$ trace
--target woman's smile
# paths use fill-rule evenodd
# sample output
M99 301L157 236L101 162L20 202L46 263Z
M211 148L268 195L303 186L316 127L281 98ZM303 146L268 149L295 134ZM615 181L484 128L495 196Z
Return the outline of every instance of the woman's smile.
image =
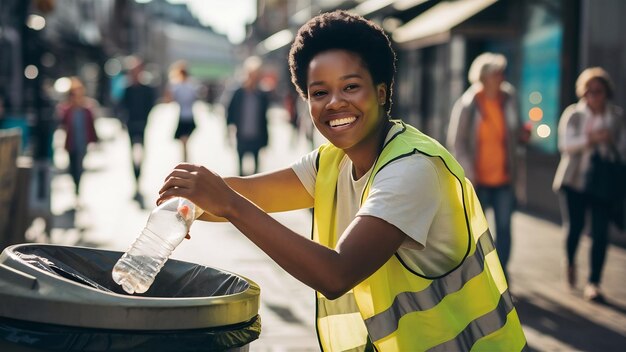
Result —
M349 126L358 119L355 117L343 117L345 118L340 118L331 120L327 123L333 128Z

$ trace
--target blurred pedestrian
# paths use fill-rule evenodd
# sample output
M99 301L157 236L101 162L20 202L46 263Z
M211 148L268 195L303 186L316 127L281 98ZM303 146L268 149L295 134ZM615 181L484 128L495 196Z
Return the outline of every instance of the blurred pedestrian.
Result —
M94 106L93 100L86 97L84 83L77 77L72 77L66 101L60 103L57 107L57 115L60 120L60 126L66 133L65 148L69 156L69 170L75 185L75 193L78 199L81 178L83 171L83 160L87 153L89 144L97 142L98 138L95 128L95 112L96 106Z
M296 92L292 89L287 89L283 99L283 105L288 117L288 121L292 129L291 145L296 147L299 140L300 134L300 130L298 126L300 118L301 118L298 114L297 103L299 98Z
M243 83L235 90L227 107L227 125L235 127L235 131L239 165L239 174L243 176L251 173L243 169L243 159L247 153L251 153L254 161L253 174L259 171L259 151L268 144L268 125L267 112L269 108L270 99L267 93L259 88L259 82L261 78L262 61L259 57L253 56L245 60L243 67L245 77Z
M165 101L169 102L173 101L177 103L180 108L179 113L179 119L175 134L175 138L180 140L182 147L183 161L188 161L188 141L190 136L196 127L193 111L193 107L198 97L199 86L190 76L186 62L182 61L176 61L171 67L169 76L170 80L170 84L165 95Z
M506 59L503 55L495 53L483 53L476 58L470 66L468 77L471 85L454 105L450 118L447 140L448 148L463 167L466 176L476 188L476 192L483 208L493 210L496 230L495 236L496 250L505 273L508 277L507 267L511 250L511 219L516 203L516 192L519 186L516 182L516 170L519 161L517 153L518 143L528 141L529 133L521 123L518 108L518 104L513 86L505 80Z
M130 144L131 159L135 180L135 194L134 198L143 208L143 201L139 187L139 181L141 170L141 165L144 153L144 134L149 115L155 103L156 96L155 91L152 87L142 82L142 75L144 72L144 63L140 58L132 56L128 58L128 84L124 90L119 104L123 118L129 136Z
M316 290L316 325L321 351L470 351L519 351L528 347L499 262L493 260L493 245L487 224L471 184L465 179L462 168L440 144L411 126L389 117L395 70L395 54L386 33L375 23L342 10L316 16L299 30L289 54L291 78L302 98L306 99L314 125L329 142L301 158L290 167L246 177L224 178L199 165L179 164L168 176L160 192L159 203L172 196L186 197L206 211L201 219L213 221L228 220L293 276ZM314 207L312 240L294 232L265 212L286 211Z
M585 226L586 214L590 210L590 234L593 241L590 256L590 274L584 292L584 299L603 301L600 286L608 243L608 233L609 217L613 201L600 198L589 193L585 186L586 176L592 165L592 156L596 152L604 159L614 159L617 155L623 163L626 158L626 126L622 109L612 104L613 88L608 72L599 67L584 69L576 81L576 91L579 101L565 109L559 122L558 131L558 143L561 154L561 159L556 172L553 187L559 194L564 227L566 234L566 251L567 259L566 278L571 289L575 288L577 281L577 268L575 258L580 238Z
M313 149L321 143L316 144L314 140L315 127L313 125L308 113L308 108L305 101L299 97L295 90L290 90L285 97L285 107L290 117L290 122L292 126L293 130L291 145L295 147L298 145L299 141L302 136L305 138L307 146Z

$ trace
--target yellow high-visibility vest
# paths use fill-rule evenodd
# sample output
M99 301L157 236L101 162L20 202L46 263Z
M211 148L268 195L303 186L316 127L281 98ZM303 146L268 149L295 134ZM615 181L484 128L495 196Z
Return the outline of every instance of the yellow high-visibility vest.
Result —
M321 348L325 351L365 351L374 349L380 351L516 351L527 349L526 340L489 232L488 225L472 186L457 161L436 141L410 126L395 120L402 128L385 145L375 164L361 199L362 204L367 198L372 182L379 170L392 161L416 153L440 159L458 183L453 197L446 202L456 202L460 211L456 219L466 231L455 234L467 243L467 252L458 266L441 277L429 278L419 274L404 265L401 256L397 253L372 275L337 300L329 300L317 292L316 327ZM319 147L318 169L315 190L315 206L312 237L316 241L331 248L337 244L336 221L336 187L340 162L344 156L343 151L329 144Z

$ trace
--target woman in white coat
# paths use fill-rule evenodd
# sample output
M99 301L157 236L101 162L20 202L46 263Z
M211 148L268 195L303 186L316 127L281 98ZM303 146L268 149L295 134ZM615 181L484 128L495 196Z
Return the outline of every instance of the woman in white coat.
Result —
M567 236L566 243L567 264L566 275L570 288L575 288L577 280L577 273L575 257L581 235L584 228L587 210L591 212L590 234L593 240L590 258L590 275L584 291L585 300L603 301L603 297L599 287L607 250L609 217L611 202L597 198L585 192L585 176L590 167L591 155L597 150L602 157L615 157L615 150L622 161L626 159L626 136L622 110L611 103L613 92L611 80L606 71L596 66L583 71L578 78L576 84L576 92L580 100L576 103L566 108L561 117L558 129L559 147L561 158L555 177L553 187L559 193L564 227Z

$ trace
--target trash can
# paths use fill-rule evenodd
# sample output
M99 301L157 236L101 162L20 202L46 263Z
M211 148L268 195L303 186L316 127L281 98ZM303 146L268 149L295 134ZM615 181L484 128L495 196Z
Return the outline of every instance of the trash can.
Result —
M232 273L192 263L170 259L158 275L154 283L146 293L138 295L128 295L111 278L112 268L123 253L92 248L39 244L20 244L7 247L0 256L0 351L248 351L250 343L258 338L262 326L258 314L260 288L253 281Z

